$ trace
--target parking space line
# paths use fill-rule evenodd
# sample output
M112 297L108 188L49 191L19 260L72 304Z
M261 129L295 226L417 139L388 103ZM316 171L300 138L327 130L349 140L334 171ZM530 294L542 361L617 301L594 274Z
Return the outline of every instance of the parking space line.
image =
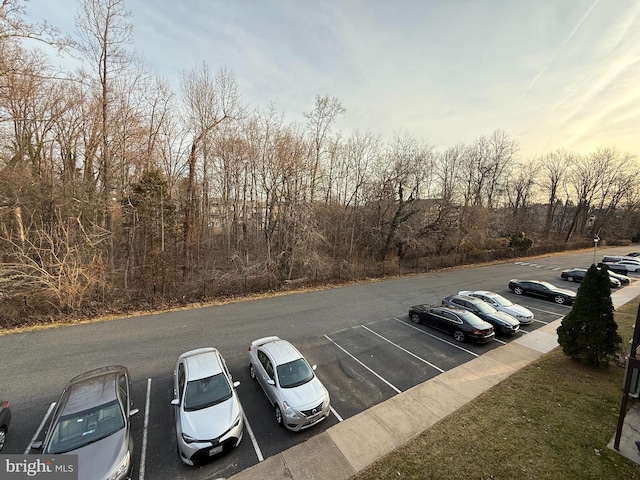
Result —
M343 420L343 418L334 410L333 406L330 406L330 410L336 417L339 421L340 422L344 421Z
M325 334L324 337L326 338L338 348L366 369L371 373L382 381L399 394L399 393L403 393L399 389L374 371L338 344Z
M28 454L31 449L31 445L35 442L48 418L51 413L57 402L52 402L49 407L46 413L34 435L29 443L26 448L24 452L25 455Z
M506 342L501 340L494 337L493 340L495 342L499 343L503 345L506 345Z
M255 436L247 418L243 407L243 416L245 427L253 445L253 447L259 462L262 462L264 459L263 455L259 447ZM240 400L237 401L240 403Z
M442 342L461 350L475 357L479 357L480 355L461 346L443 339L442 338L427 332L405 321L399 319L395 317L391 317L395 320L409 327L410 327L423 334L431 337Z
M146 394L145 412L144 421L143 433L142 446L141 457L139 471L139 480L144 480L145 474L146 455L147 445L148 432L149 418L150 402L151 382L151 378L148 378Z
M364 329L370 332L379 337L385 341L398 348L410 355L435 369L441 373L444 373L444 370L441 368L420 357L404 348L388 339L374 331L364 325L361 325Z

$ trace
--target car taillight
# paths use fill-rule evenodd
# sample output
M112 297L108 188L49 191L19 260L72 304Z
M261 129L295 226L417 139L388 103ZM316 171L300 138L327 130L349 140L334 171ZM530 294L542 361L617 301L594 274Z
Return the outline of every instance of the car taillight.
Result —
M249 346L248 349L249 353L251 350L251 346Z
M1 407L4 408L8 408L9 406L9 402L7 401L3 401Z

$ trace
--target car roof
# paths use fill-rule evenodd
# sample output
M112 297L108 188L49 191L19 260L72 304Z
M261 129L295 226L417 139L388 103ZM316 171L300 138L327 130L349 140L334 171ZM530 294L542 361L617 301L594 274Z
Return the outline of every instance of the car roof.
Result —
M260 345L260 348L265 349L275 362L278 365L284 364L298 359L302 357L299 351L289 342L278 338L279 339L273 339Z
M122 366L114 365L93 370L79 375L70 380L65 389L63 403L62 414L65 415L85 410L94 406L103 404L111 401L117 399L118 378L120 374L126 373L127 369Z
M187 380L196 380L213 376L222 372L222 367L219 360L219 354L218 350L212 347L205 347L186 352L181 355L179 360L183 360L186 366Z

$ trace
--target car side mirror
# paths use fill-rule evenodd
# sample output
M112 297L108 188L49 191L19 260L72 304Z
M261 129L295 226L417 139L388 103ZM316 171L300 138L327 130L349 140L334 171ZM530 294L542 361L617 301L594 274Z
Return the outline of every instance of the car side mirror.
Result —
M240 385L240 382L239 381L235 381L233 384L233 387L236 388Z
M270 385L275 385L275 381L271 379L268 379L267 382Z
M317 367L315 364L313 365L312 366L312 370L314 370L315 371Z
M32 443L31 448L35 450L39 450L42 449L43 443L42 441L37 441Z
M179 400L180 399L176 398L171 401L171 405L176 406L180 405L179 404Z
M131 417L138 413L139 411L139 409L135 408L130 410L129 415Z

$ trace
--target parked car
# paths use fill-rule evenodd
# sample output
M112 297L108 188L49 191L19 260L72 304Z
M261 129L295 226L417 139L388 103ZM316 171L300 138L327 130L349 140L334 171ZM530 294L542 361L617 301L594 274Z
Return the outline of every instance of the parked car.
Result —
M608 268L609 277L614 278L620 282L622 286L629 285L631 280L629 276L615 272Z
M484 301L499 311L509 314L518 320L521 325L533 323L534 315L529 309L512 302L498 293L482 290L477 291L463 291L457 292L461 295L466 295L474 297Z
M628 257L640 257L640 252L631 252L626 255Z
M127 367L118 365L99 368L79 375L70 380L61 394L42 442L35 442L32 447L42 451L42 454L74 454L78 456L78 479L85 480L108 479L118 480L129 478L133 469L133 445L130 418L139 411L133 408L131 393L131 382Z
M5 400L0 400L0 452L2 451L6 442L6 438L11 420L11 411L9 406L9 402Z
M454 339L459 342L463 342L468 340L478 343L487 343L495 337L495 334L493 326L469 311L464 309L446 306L437 306L425 304L410 307L409 312L409 317L411 321L417 324L421 323L453 335Z
M561 278L570 282L581 282L585 277L588 270L587 269L575 268L576 269L565 270L561 272ZM611 275L618 275L609 271L610 283L610 288L618 288L622 286L621 282L617 279Z
M183 463L191 466L205 461L239 445L242 439L244 426L243 411L235 390L241 382L234 382L223 358L219 351L212 347L205 347L183 353L178 357L173 376L173 415L175 426L178 453Z
M514 335L519 331L520 325L519 321L509 314L499 311L482 300L470 296L460 295L453 295L445 297L441 303L446 306L450 306L464 309L470 311L483 320L493 325L495 332L507 335Z
M527 294L544 298L555 302L559 304L571 304L574 302L576 295L573 291L560 288L546 281L528 280L523 280L511 279L508 284L508 288L518 295Z
M275 419L278 424L292 431L299 431L310 427L326 419L330 413L330 400L329 393L315 374L316 366L311 366L303 356L291 343L276 336L270 336L253 341L248 349L250 377L259 383L274 408Z
M626 276L629 272L629 270L626 265L619 265L616 263L598 263L596 267L601 268L605 266L609 269L610 272L613 272L617 274Z
M617 262L611 263L612 264L607 263L607 265L625 266L626 267L628 272L640 272L640 260L624 259Z

